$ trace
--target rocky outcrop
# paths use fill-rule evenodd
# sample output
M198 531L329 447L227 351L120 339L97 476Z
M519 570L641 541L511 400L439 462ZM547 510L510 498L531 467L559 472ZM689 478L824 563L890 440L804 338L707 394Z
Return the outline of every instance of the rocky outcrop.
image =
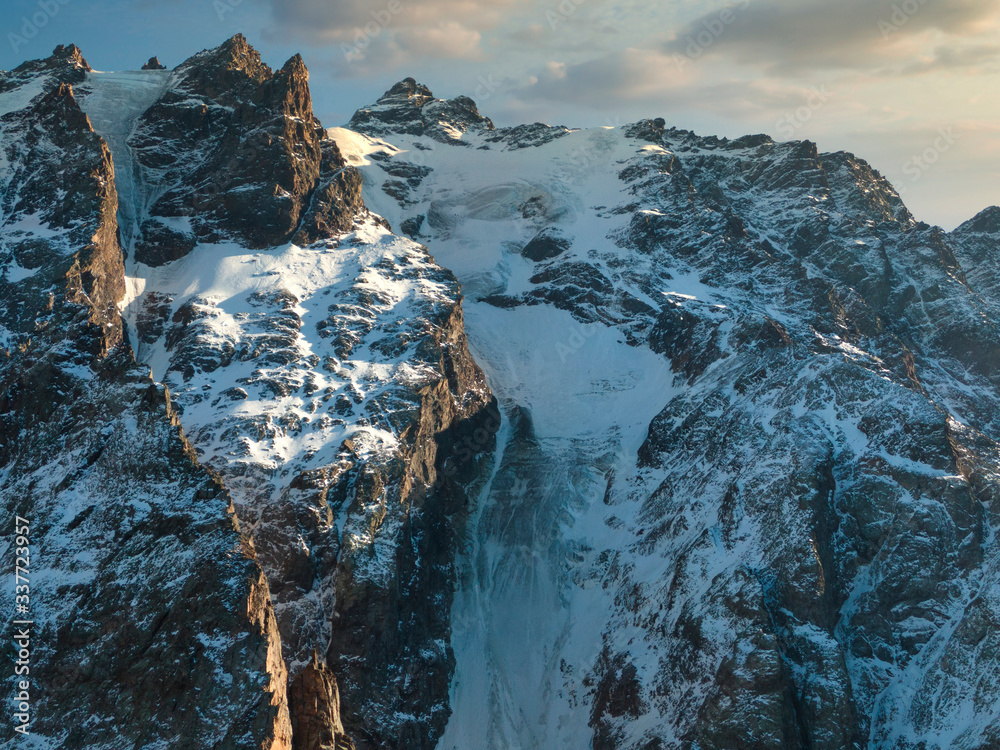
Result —
M297 54L278 71L272 71L240 34L216 49L202 52L181 64L175 71L176 83L140 119L130 143L147 181L157 186L135 244L135 258L146 265L161 265L187 255L196 243L238 242L250 248L272 247L296 238L300 242L311 242L325 232L349 231L356 215L365 211L356 189L359 177L344 162L334 144L324 140L324 131L313 114L308 86L308 72Z
M289 690L291 702L296 708L292 718L294 750L354 750L355 745L345 733L340 716L340 698L336 678L315 651L313 658L291 683Z
M75 45L58 45L48 58L27 61L0 78L0 94L13 91L31 82L43 82L49 86L54 82L76 84L85 80L87 72L93 70L84 58L80 49Z
M141 70L165 70L166 66L162 65L156 56L152 56L147 62L143 64Z
M449 100L436 99L426 86L419 84L412 78L406 78L388 90L374 105L357 111L348 125L349 128L374 135L390 133L416 135L424 135L441 142L465 145L460 136L467 131L486 132L495 130L492 121L480 114L474 101L465 95Z
M970 285L986 298L993 305L1000 304L1000 280L991 268L997 257L1000 234L1000 208L991 206L960 226L950 235L948 244L953 250L963 272Z
M346 127L374 137L407 135L412 136L425 136L440 143L463 146L471 145L465 138L466 134L482 137L485 143L495 143L510 149L519 149L542 145L568 134L571 130L563 126L550 126L540 123L497 129L491 120L480 113L476 102L470 97L461 95L451 99L436 98L429 88L407 77L388 90L373 104L358 110ZM405 164L401 160L385 165L403 170Z

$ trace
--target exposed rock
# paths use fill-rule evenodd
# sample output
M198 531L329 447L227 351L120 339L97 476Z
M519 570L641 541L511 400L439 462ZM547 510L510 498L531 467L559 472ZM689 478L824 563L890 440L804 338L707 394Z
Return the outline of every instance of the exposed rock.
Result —
M165 70L166 66L162 65L156 56L149 58L149 60L140 68L143 70Z
M139 166L163 185L136 242L137 259L157 266L186 255L197 242L239 241L252 248L271 247L291 240L294 234L299 242L311 242L323 232L334 233L350 230L356 214L365 211L357 193L358 176L342 159L335 145L324 139L324 130L313 115L306 68L298 54L274 73L239 34L220 47L197 54L176 68L177 83L142 115L131 141ZM181 234L173 227L179 217L189 222L190 234Z
M522 125L505 128L498 128L486 138L487 142L499 142L513 149L528 148L543 145L567 134L573 131L563 126L550 126L543 123L535 123L530 125Z
M544 232L537 235L522 248L521 254L533 261L540 262L554 258L566 251L570 245L569 241L549 232Z
M292 706L293 750L354 750L355 744L345 735L340 716L340 700L336 679L315 651L312 660L291 683L289 690L289 699Z
M91 68L76 45L58 45L49 58L27 61L5 75L0 81L0 93L12 91L32 81L43 82L43 88L48 89L53 81L62 83L75 84L82 82Z
M956 231L958 234L982 233L995 234L1000 233L1000 207L991 206L978 214L972 219L962 224Z

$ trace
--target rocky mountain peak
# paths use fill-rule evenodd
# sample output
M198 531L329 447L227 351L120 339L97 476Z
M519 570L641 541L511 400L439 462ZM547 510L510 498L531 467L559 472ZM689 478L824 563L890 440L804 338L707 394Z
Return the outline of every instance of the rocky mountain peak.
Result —
M996 206L990 206L979 213L971 219L959 226L956 231L958 233L974 233L993 234L1000 233L1000 207Z
M461 95L451 99L437 99L428 87L409 77L392 86L374 105L357 110L347 127L369 135L395 134L426 135L441 142L466 144L461 137L467 132L487 132L495 129L491 120L479 113L476 103L470 97Z
M73 44L68 45L58 45L54 50L49 60L55 63L66 65L89 72L93 70L83 56L80 48Z
M265 67L257 50L251 46L243 34L237 33L214 50L214 57L221 62L227 62L237 68L251 69L259 67Z
M308 80L308 71L301 54L296 53L282 66L281 73L292 76L301 77Z
M258 52L250 45L242 34L237 34L218 47L200 52L183 62L178 68L192 89L211 97L226 97L225 104L230 105L233 99L244 98L256 88L272 77L272 70L262 60Z
M422 84L418 84L414 78L408 77L399 82L390 88L379 100L380 103L386 100L397 99L413 100L413 106L420 107L428 101L435 97L428 87Z
M0 78L0 93L12 90L31 80L44 76L51 81L76 84L81 83L92 69L82 55L81 51L75 44L57 46L49 57L24 62L9 73Z
M313 115L308 71L301 56L296 54L274 73L240 34L217 47L197 54L178 67L180 82L168 87L158 101L141 114L133 137L139 166L156 171L163 191L138 231L134 257L149 265L159 265L187 254L198 241L216 242L224 238L236 238L254 248L274 246L297 236L300 241L313 241L334 226L345 232L362 206L358 189L360 180L340 171L345 164L333 142L325 141L322 126ZM189 228L179 232L172 218L192 216ZM178 159L172 143L187 143L183 159Z
M55 120L54 124L66 131L78 130L93 131L89 118L81 109L75 97L72 84L66 83L60 83L55 87L45 94L39 102L37 112L45 118Z
M308 85L309 74L301 55L296 54L286 62L282 68L275 74L269 83L271 97L275 105L280 107L286 114L304 119L308 122L312 122L313 114L311 102L311 96Z
M166 66L162 65L156 56L152 56L142 67L141 70L162 70L166 69Z

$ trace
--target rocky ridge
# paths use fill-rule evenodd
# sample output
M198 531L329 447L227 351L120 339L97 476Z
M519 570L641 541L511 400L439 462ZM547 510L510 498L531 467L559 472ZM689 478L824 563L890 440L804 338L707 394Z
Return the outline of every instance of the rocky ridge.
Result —
M3 156L0 244L5 259L0 289L3 308L5 358L0 366L2 417L3 506L7 528L13 528L14 514L30 520L30 613L32 621L32 734L53 747L118 747L122 744L291 748L285 669L266 579L256 561L251 541L241 537L227 490L197 462L164 390L131 358L117 304L125 292L123 257L118 239L112 155L79 106L71 85L90 70L76 48L58 48L50 59L24 65L5 76L0 101ZM12 588L3 593L4 610L16 618ZM13 554L12 535L4 545Z

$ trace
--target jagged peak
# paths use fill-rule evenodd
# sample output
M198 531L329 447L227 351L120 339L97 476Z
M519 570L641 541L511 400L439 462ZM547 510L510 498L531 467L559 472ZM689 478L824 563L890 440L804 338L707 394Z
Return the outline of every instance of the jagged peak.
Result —
M76 99L72 84L61 82L37 101L38 112L42 113L43 117L47 114L59 117L63 125L63 130L82 130L93 132L93 128L88 116L84 113Z
M412 99L415 106L421 106L426 102L435 98L432 92L427 86L420 84L412 77L407 77L394 85L383 94L379 101L404 99L408 101Z
M255 55L259 58L259 54L249 43L245 36L241 33L236 33L220 45L217 49L231 52L234 56Z
M300 53L297 53L290 57L282 67L280 72L292 75L302 74L308 77L308 70Z
M476 102L468 96L460 95L450 99L437 98L427 86L418 82L411 76L395 84L382 95L375 104L359 109L348 124L348 128L371 134L403 133L414 135L427 135L442 142L457 143L462 141L461 134L469 130L495 130L492 121L479 112Z
M60 83L48 92L42 99L43 102L58 99L65 99L74 100L75 98L72 85L67 83Z
M165 70L166 66L162 65L157 56L153 56L142 66L141 70Z
M993 234L1000 233L1000 207L996 206L990 206L976 214L973 218L965 222L954 231L957 233L984 233Z
M78 46L74 44L56 46L49 60L59 63L68 64L74 67L88 72L93 71L91 67L82 55L82 52Z
M25 61L13 70L6 74L0 82L0 91L18 87L31 78L40 75L49 75L57 82L80 83L92 69L83 56L79 47L73 44L56 46L50 57Z
M297 53L290 58L285 63L274 75L275 80L282 80L286 81L288 86L302 85L306 85L309 79L309 72L301 55Z
M762 133L760 134L750 134L735 139L730 142L731 148L756 148L765 145L773 145L775 142L771 136Z
M313 114L310 90L308 85L309 73L303 59L300 54L295 54L276 72L268 85L274 97L283 102L286 113L306 119L311 118Z
M182 70L207 67L212 68L218 68L228 71L242 71L250 78L258 83L271 77L272 73L271 69L263 62L259 53L247 40L242 34L238 33L227 40L217 47L204 50L190 57L178 67Z

